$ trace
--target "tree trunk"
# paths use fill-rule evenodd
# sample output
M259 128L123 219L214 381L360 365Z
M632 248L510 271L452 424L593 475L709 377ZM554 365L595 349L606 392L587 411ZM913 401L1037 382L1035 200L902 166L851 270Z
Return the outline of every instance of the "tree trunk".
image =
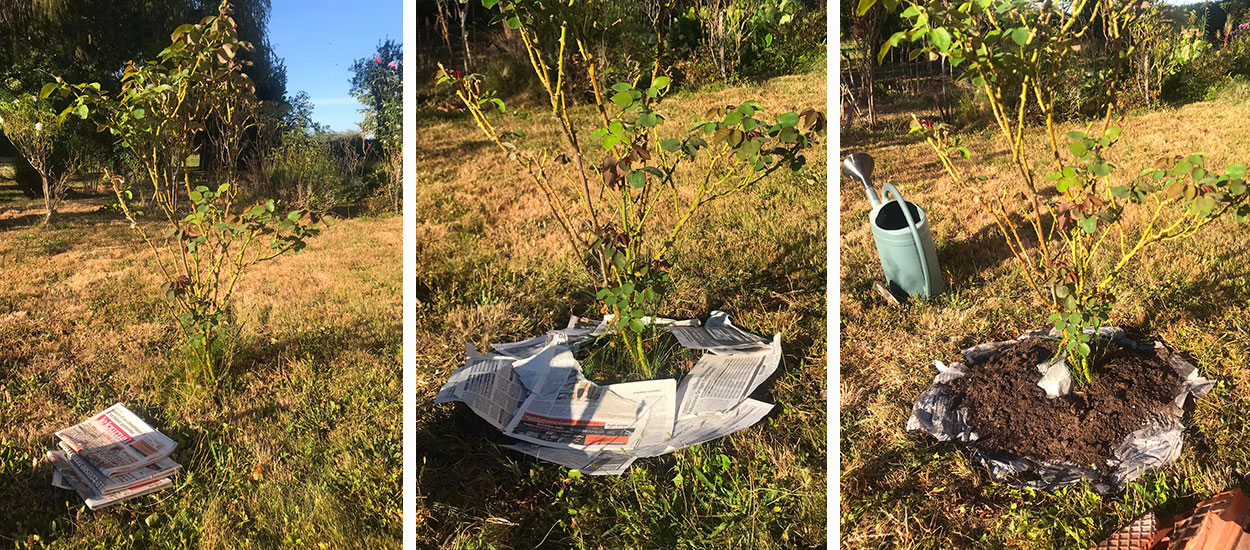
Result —
M464 72L467 76L471 72L470 68L472 63L467 28L467 21L471 2L465 2L459 9L461 34L464 60Z
M45 215L41 223L42 227L49 224L54 214L53 191L50 185L49 179L45 174L41 172L40 175L45 205Z
M451 41L448 23L447 20L448 16L444 2L446 0L436 0L435 4L437 8L437 20L441 36L447 50L449 58L454 57L454 50Z

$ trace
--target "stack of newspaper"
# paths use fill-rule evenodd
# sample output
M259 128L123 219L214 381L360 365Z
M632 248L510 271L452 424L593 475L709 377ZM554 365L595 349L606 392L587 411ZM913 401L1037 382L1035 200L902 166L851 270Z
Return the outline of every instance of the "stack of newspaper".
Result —
M118 403L78 424L57 432L59 451L49 451L46 456L53 466L52 484L59 488L75 490L91 510L103 508L117 503L161 490L172 485L171 477L182 467L169 457L176 445L174 441L153 428L123 405Z
M466 365L454 372L436 397L436 403L460 401L515 441L505 447L593 475L620 475L638 458L658 456L727 435L755 424L769 413L774 405L750 399L749 395L777 370L781 355L780 335L769 340L734 327L725 313L716 311L705 324L695 320L647 319L651 324L666 326L683 347L707 351L682 381L662 379L601 386L586 379L573 353L582 345L608 332L612 320L590 321L572 317L569 326L523 342L494 344L495 354L481 355L468 344Z

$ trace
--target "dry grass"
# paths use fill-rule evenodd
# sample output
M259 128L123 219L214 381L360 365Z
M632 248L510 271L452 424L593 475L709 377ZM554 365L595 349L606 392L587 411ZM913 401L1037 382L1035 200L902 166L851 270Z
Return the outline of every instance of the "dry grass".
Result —
M99 211L102 197L65 202L61 220L48 229L34 228L39 206L15 195L9 181L0 180L0 363L0 503L0 546L184 548L400 546L400 461L401 219L337 220L302 253L257 266L244 277L234 303L243 329L234 341L232 366L212 392L184 383L186 357L167 312L148 256L134 232L113 214ZM52 487L42 453L54 447L52 432L118 400L134 408L179 442L175 457L185 466L173 489L101 512L88 512L72 494Z
M863 150L875 156L879 182L893 181L929 214L948 291L929 303L914 303L898 309L885 306L871 290L871 282L882 277L867 223L868 204L858 183L842 178L841 369L842 547L847 548L925 548L988 547L1084 548L1148 509L1170 510L1234 486L1246 486L1250 469L1250 434L1245 419L1250 410L1250 377L1245 368L1249 353L1250 258L1246 227L1230 219L1213 223L1192 239L1168 248L1151 248L1119 281L1113 321L1147 337L1160 339L1195 362L1206 376L1220 380L1218 387L1186 415L1186 443L1181 458L1174 465L1146 474L1120 495L1100 498L1084 485L1053 493L1035 493L992 483L958 445L940 444L926 436L903 432L913 399L932 381L932 360L954 361L959 351L976 343L1017 337L1023 330L1045 326L1046 311L1034 304L1008 251L988 216L949 182L926 144L894 134L843 143L844 154ZM1250 160L1250 136L1244 129L1250 106L1240 101L1214 101L1132 116L1123 121L1124 137L1111 155L1122 175L1134 175L1163 154L1207 152L1212 167ZM994 133L966 133L966 144L980 161L972 173L1013 182L1007 151ZM1141 223L1140 216L1128 216L1127 224Z
M677 317L704 315L712 309L729 310L735 321L759 333L781 332L785 348L784 364L765 398L779 405L769 419L742 433L660 458L639 460L629 473L616 478L577 478L561 467L501 450L468 412L431 403L438 387L463 360L464 341L478 345L530 336L564 323L570 313L597 315L593 294L596 289L575 264L539 191L523 182L523 172L485 142L466 118L435 119L418 130L417 242L417 539L421 548L611 548L810 547L824 543L825 503L825 201L823 145L818 145L801 175L775 175L747 193L713 205L697 219L677 253L676 288L659 313ZM824 107L824 73L779 78L757 86L679 95L665 104L669 128L686 127L713 105L759 99L770 116L808 106ZM546 116L534 114L529 122L517 121L528 143L548 143L555 139ZM591 112L582 109L576 116L589 121Z

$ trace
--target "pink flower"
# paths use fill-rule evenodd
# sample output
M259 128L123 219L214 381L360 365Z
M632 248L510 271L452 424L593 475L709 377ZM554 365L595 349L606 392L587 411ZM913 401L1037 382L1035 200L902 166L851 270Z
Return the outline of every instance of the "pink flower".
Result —
M392 61L387 65L391 68L395 68L397 67L397 63L396 61Z
M378 56L374 58L375 63L380 63L382 62L382 58L379 56Z

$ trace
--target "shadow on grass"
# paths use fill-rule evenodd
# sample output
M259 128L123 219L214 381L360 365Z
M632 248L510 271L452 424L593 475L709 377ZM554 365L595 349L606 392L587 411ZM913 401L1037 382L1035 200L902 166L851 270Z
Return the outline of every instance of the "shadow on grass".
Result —
M114 213L100 210L91 210L89 211L59 212L53 216L48 228L56 228L62 226L73 226L77 227L116 224L121 223L120 216ZM44 213L39 211L8 218L0 218L0 231L6 231L39 227L44 217Z
M276 336L269 339L262 335L249 335L236 342L228 371L219 374L223 379L238 378L245 373L282 368L283 358L306 357L316 357L321 364L333 364L342 356L352 350L371 350L381 353L395 343L394 338L386 338L376 330L362 329L358 327L336 325L318 327L312 331Z
M504 540L491 540L505 547L528 548L559 548L568 543L553 541L557 511L552 509L553 495L542 487L560 487L563 468L498 446L509 441L500 432L460 402L453 407L419 402L418 407L434 406L451 410L436 412L437 420L420 423L414 441L417 457L416 491L418 506L433 512L426 524L433 533L470 533L484 529L484 523L504 527L505 533L494 535ZM445 548L451 540L422 540L418 537L417 548ZM547 468L535 469L530 466L547 463Z
M43 459L21 460L10 453L3 453L10 456L0 456L4 466L0 471L0 502L7 503L0 507L0 542L9 543L16 541L29 542L28 537L37 536L46 541L53 536L54 530L51 526L53 522L64 525L68 524L71 508L81 505L77 495L72 491L51 486L51 466ZM49 450L54 444L49 441Z
M468 156L480 152L484 149L496 146L493 142L486 139L477 139L452 142L441 140L434 142L427 141L421 144L421 150L419 154L426 159L436 158L446 160L458 165L466 161Z
M1159 281L1148 298L1144 328L1156 331L1163 325L1174 322L1176 310L1196 320L1205 322L1221 318L1232 311L1245 311L1247 302L1246 296L1250 288L1250 273L1239 268L1244 264L1237 262L1250 254L1250 241L1242 240L1235 248L1219 255L1216 261L1210 262L1208 276L1200 280L1177 283L1170 281Z
M997 225L991 222L969 237L951 242L939 247L937 251L940 264L950 285L966 281L976 283L983 282L983 274L1007 261L1015 262L1014 257L1006 239ZM1015 227L1027 250L1034 251L1038 245L1037 233L1021 214L1012 214L1009 218L1011 227ZM1042 218L1042 234L1052 233L1053 220Z

